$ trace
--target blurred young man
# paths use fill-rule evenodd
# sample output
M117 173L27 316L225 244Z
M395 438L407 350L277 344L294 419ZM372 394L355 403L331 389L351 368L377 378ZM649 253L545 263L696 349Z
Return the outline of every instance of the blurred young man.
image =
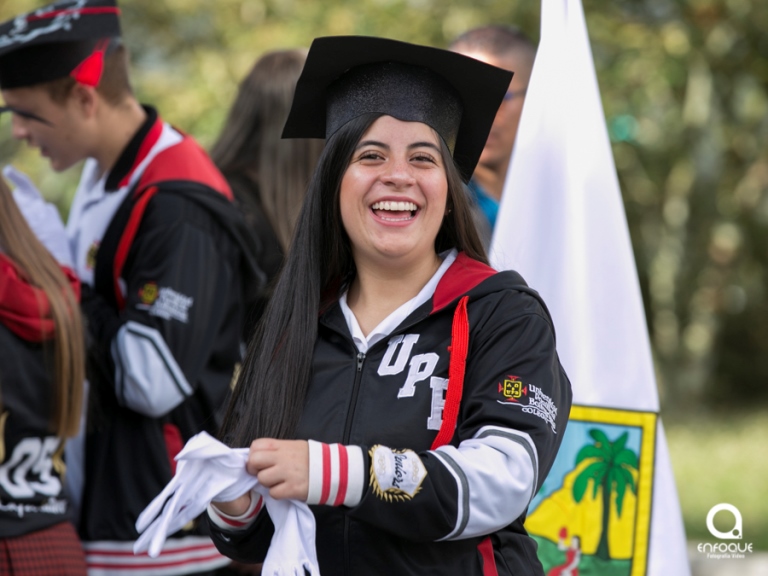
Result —
M469 30L458 37L449 45L450 49L493 65L514 72L507 94L499 109L480 159L469 185L479 207L485 215L492 231L495 222L525 97L526 90L532 70L536 49L531 40L519 29L501 25L490 25Z
M119 10L113 0L63 0L0 24L0 85L5 111L11 111L13 136L40 150L57 172L86 160L66 226L75 269L83 284L83 307L88 327L88 377L90 389L85 447L84 486L79 525L91 574L203 574L227 563L206 537L191 526L168 541L161 557L133 556L136 517L173 476L174 457L189 437L203 430L215 434L234 368L240 357L246 292L258 287L262 275L255 264L251 238L231 201L231 189L196 142L162 121L154 108L139 104L130 87L126 54L120 39Z

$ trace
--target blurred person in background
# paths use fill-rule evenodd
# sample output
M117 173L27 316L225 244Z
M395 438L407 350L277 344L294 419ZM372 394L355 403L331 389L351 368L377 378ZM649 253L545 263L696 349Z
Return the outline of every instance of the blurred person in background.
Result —
M75 270L82 284L82 309L87 319L89 398L85 439L84 487L78 526L90 574L203 574L229 563L195 524L170 538L159 558L132 555L137 535L134 524L138 515L174 475L175 456L188 438L201 431L216 433L236 363L240 361L248 293L259 288L262 276L255 261L257 247L236 207L228 184L198 143L161 120L155 108L138 103L130 86L127 54L121 39L119 9L113 0L63 0L0 24L0 92L12 116L12 135L38 149L57 173L85 160L80 182L68 216L67 231Z
M225 124L211 151L211 157L228 181L247 223L261 245L259 264L269 280L249 314L249 327L261 316L271 291L273 281L276 277L288 248L309 181L323 148L323 139L281 139L281 133L290 109L296 84L306 58L306 50L289 49L269 52L259 58L248 75L242 82Z
M68 268L67 241L63 226L55 209L19 183L13 196L4 179L0 177L0 574L18 576L86 576L85 554L72 521L72 512L64 483L63 449L66 441L79 431L85 369L84 336L78 301L80 285L74 273ZM57 262L52 253L62 255L62 262Z
M287 49L268 52L261 56L241 83L222 130L210 153L212 159L231 186L236 202L261 248L258 258L259 265L267 278L267 282L257 296L247 315L246 330L251 331L264 311L291 240L308 184L324 145L322 139L281 139L281 133L290 109L297 81L306 59L307 49ZM260 574L260 565L234 563L221 569L219 574Z
M450 43L449 49L514 73L508 89L500 106L476 169L469 183L469 189L479 208L485 216L491 232L494 227L521 115L528 83L530 79L536 52L536 47L527 35L516 27L501 25L487 25L466 31Z

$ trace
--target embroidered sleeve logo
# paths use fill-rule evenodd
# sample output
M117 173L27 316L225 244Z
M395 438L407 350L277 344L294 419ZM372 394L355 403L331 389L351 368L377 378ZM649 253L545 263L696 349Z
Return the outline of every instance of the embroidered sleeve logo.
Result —
M369 452L371 460L370 483L376 496L388 502L410 500L419 492L427 471L417 454L410 450L399 451L378 445L371 448Z

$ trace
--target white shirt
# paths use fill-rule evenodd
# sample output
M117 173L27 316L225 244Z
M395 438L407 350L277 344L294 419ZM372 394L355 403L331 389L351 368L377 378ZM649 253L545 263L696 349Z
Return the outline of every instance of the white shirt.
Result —
M105 186L109 173L100 171L97 161L91 157L85 162L80 181L70 209L66 229L74 259L75 270L81 281L93 286L94 282L94 256L114 216L126 197L155 156L167 148L180 142L183 137L168 125L164 125L162 134L150 152L132 172L129 181L117 191L107 192Z
M444 260L436 272L415 297L403 304L384 319L366 337L363 333L355 316L347 302L347 291L342 295L339 301L340 306L355 344L359 352L366 353L371 346L390 335L393 330L398 326L417 308L426 302L432 297L441 278L455 260L458 254L456 248L438 255Z

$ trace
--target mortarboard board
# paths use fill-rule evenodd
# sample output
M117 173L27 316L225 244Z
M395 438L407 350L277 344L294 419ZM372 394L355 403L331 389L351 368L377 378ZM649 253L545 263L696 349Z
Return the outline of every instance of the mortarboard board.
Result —
M498 108L509 85L513 73L451 51L382 38L357 36L320 37L313 41L295 91L292 107L283 131L283 138L328 138L347 122L366 113L383 113L405 121L420 121L434 128L449 147L465 181L469 180L482 152Z
M47 6L18 16L0 24L0 89L7 89L24 87L69 76L82 83L94 86L98 84L103 67L103 57L112 39L120 36L119 11L114 0L61 0Z

